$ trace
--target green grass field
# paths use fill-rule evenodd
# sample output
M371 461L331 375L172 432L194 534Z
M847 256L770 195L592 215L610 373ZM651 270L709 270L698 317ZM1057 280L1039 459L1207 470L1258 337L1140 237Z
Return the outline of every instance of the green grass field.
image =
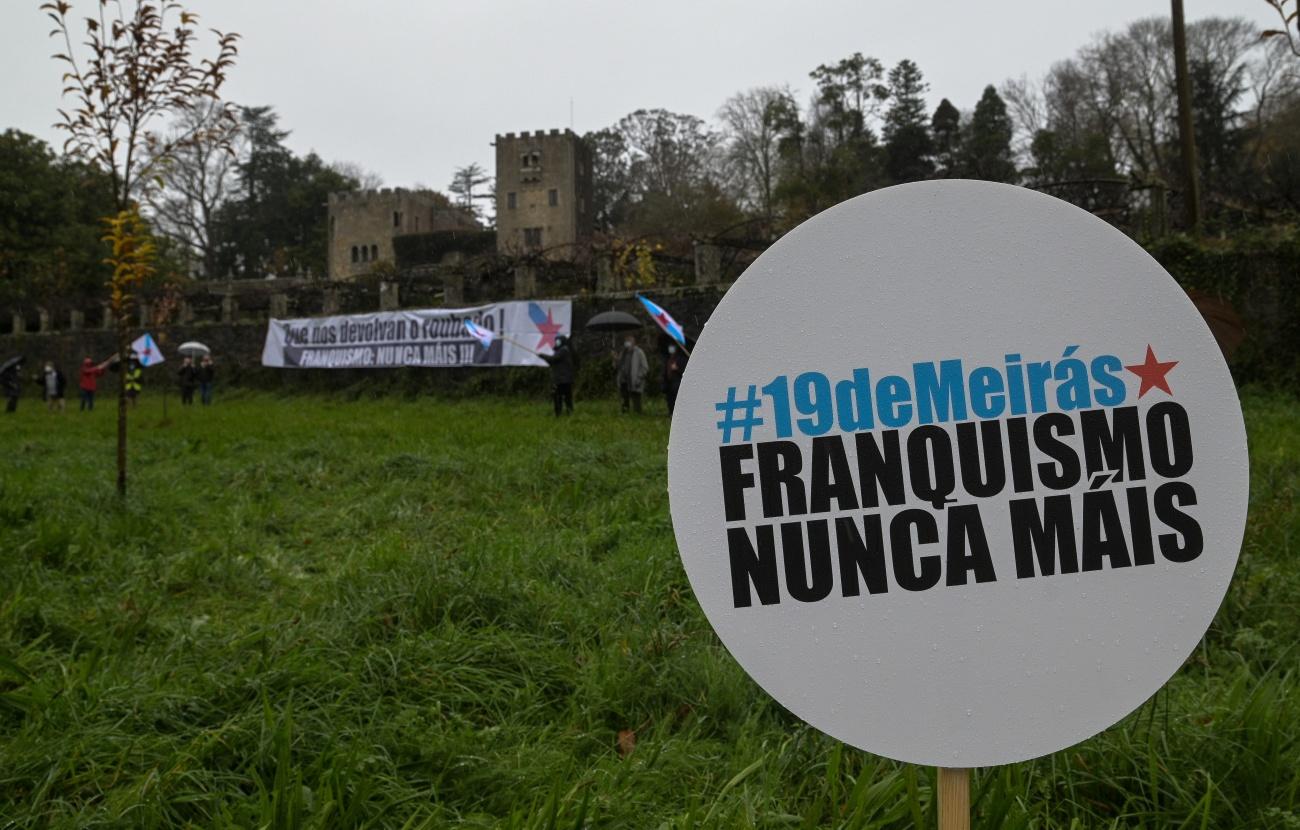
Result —
M113 409L51 417L30 397L0 430L0 827L507 827L528 828L933 827L932 773L851 750L800 724L750 681L720 646L696 604L676 555L665 494L666 417L622 418L610 402L581 403L578 416L557 424L540 401L234 396L208 410L171 408L172 423L163 427L158 400L145 400L132 425L132 492L123 504L112 491ZM1300 402L1248 393L1253 489L1245 549L1232 589L1206 640L1166 689L1114 729L1055 756L975 774L977 827L1300 828Z

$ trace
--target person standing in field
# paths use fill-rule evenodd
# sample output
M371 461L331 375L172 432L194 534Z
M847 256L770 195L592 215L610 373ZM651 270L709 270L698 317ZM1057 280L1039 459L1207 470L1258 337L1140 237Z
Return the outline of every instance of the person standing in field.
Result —
M538 354L550 367L552 377L554 410L556 417L560 417L564 413L573 415L573 389L576 367L576 358L567 336L557 334L555 348L551 354Z
M197 378L199 385L201 402L205 407L212 403L212 389L215 376L215 367L210 355L204 355L197 370Z
M648 362L644 352L636 343L636 338L629 334L625 339L623 349L616 358L617 364L616 378L621 397L621 410L625 413L629 411L629 405L635 413L642 413L642 400L648 368Z
M79 386L80 396L79 411L93 411L98 380L106 370L112 359L112 357L96 365L90 356L86 356L83 360L79 375Z
M183 356L182 364L178 371L178 377L180 388L182 405L192 405L196 388L198 384L198 369L194 364L191 356Z
M22 382L21 377L22 357L18 359L6 367L0 375L0 387L6 399L5 413L10 414L16 412Z
M672 416L687 361L686 357L674 343L667 346L667 355L664 362L663 379L665 399L669 415Z
M50 361L45 362L42 374L37 379L37 383L42 386L43 394L49 412L65 412L65 397L66 379L63 373Z

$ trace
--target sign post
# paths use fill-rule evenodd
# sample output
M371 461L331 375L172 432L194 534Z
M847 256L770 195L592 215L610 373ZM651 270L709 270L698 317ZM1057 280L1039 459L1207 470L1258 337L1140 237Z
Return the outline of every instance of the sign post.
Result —
M970 769L940 767L937 771L937 779L939 830L970 830L970 797L969 793Z
M668 477L675 536L691 586L722 643L763 689L807 723L856 748L938 770L937 798L943 828L969 827L969 769L1017 762L1061 750L1110 727L1157 691L1195 648L1220 605L1236 565L1245 519L1248 474L1244 425L1231 376L1208 327L1184 292L1141 247L1093 215L1045 194L994 183L953 180L909 184L863 195L832 208L794 229L756 260L722 300L698 339L672 421Z

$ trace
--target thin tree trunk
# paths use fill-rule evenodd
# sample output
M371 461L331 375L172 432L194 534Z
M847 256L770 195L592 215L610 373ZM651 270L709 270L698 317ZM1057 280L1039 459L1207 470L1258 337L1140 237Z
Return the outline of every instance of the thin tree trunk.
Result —
M116 488L119 496L125 497L127 489L127 428L128 406L126 385L129 368L127 357L128 339L130 333L126 316L130 311L124 307L119 313L117 324L118 328L119 386L117 428L117 467Z
M1172 0L1172 28L1180 139L1182 160L1186 222L1190 233L1199 237L1201 229L1201 210L1199 185L1197 175L1197 158L1195 142L1183 7L1183 0Z

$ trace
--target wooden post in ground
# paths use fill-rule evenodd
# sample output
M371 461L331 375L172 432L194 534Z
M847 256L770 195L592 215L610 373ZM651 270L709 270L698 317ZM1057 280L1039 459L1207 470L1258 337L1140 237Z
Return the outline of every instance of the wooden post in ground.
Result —
M1202 219L1198 175L1198 166L1194 132L1194 126L1183 7L1183 0L1171 0L1171 14L1178 120L1183 173L1184 197L1187 231L1196 238L1200 236Z
M965 768L941 768L937 769L938 777L937 783L938 803L938 830L970 830L970 770Z

